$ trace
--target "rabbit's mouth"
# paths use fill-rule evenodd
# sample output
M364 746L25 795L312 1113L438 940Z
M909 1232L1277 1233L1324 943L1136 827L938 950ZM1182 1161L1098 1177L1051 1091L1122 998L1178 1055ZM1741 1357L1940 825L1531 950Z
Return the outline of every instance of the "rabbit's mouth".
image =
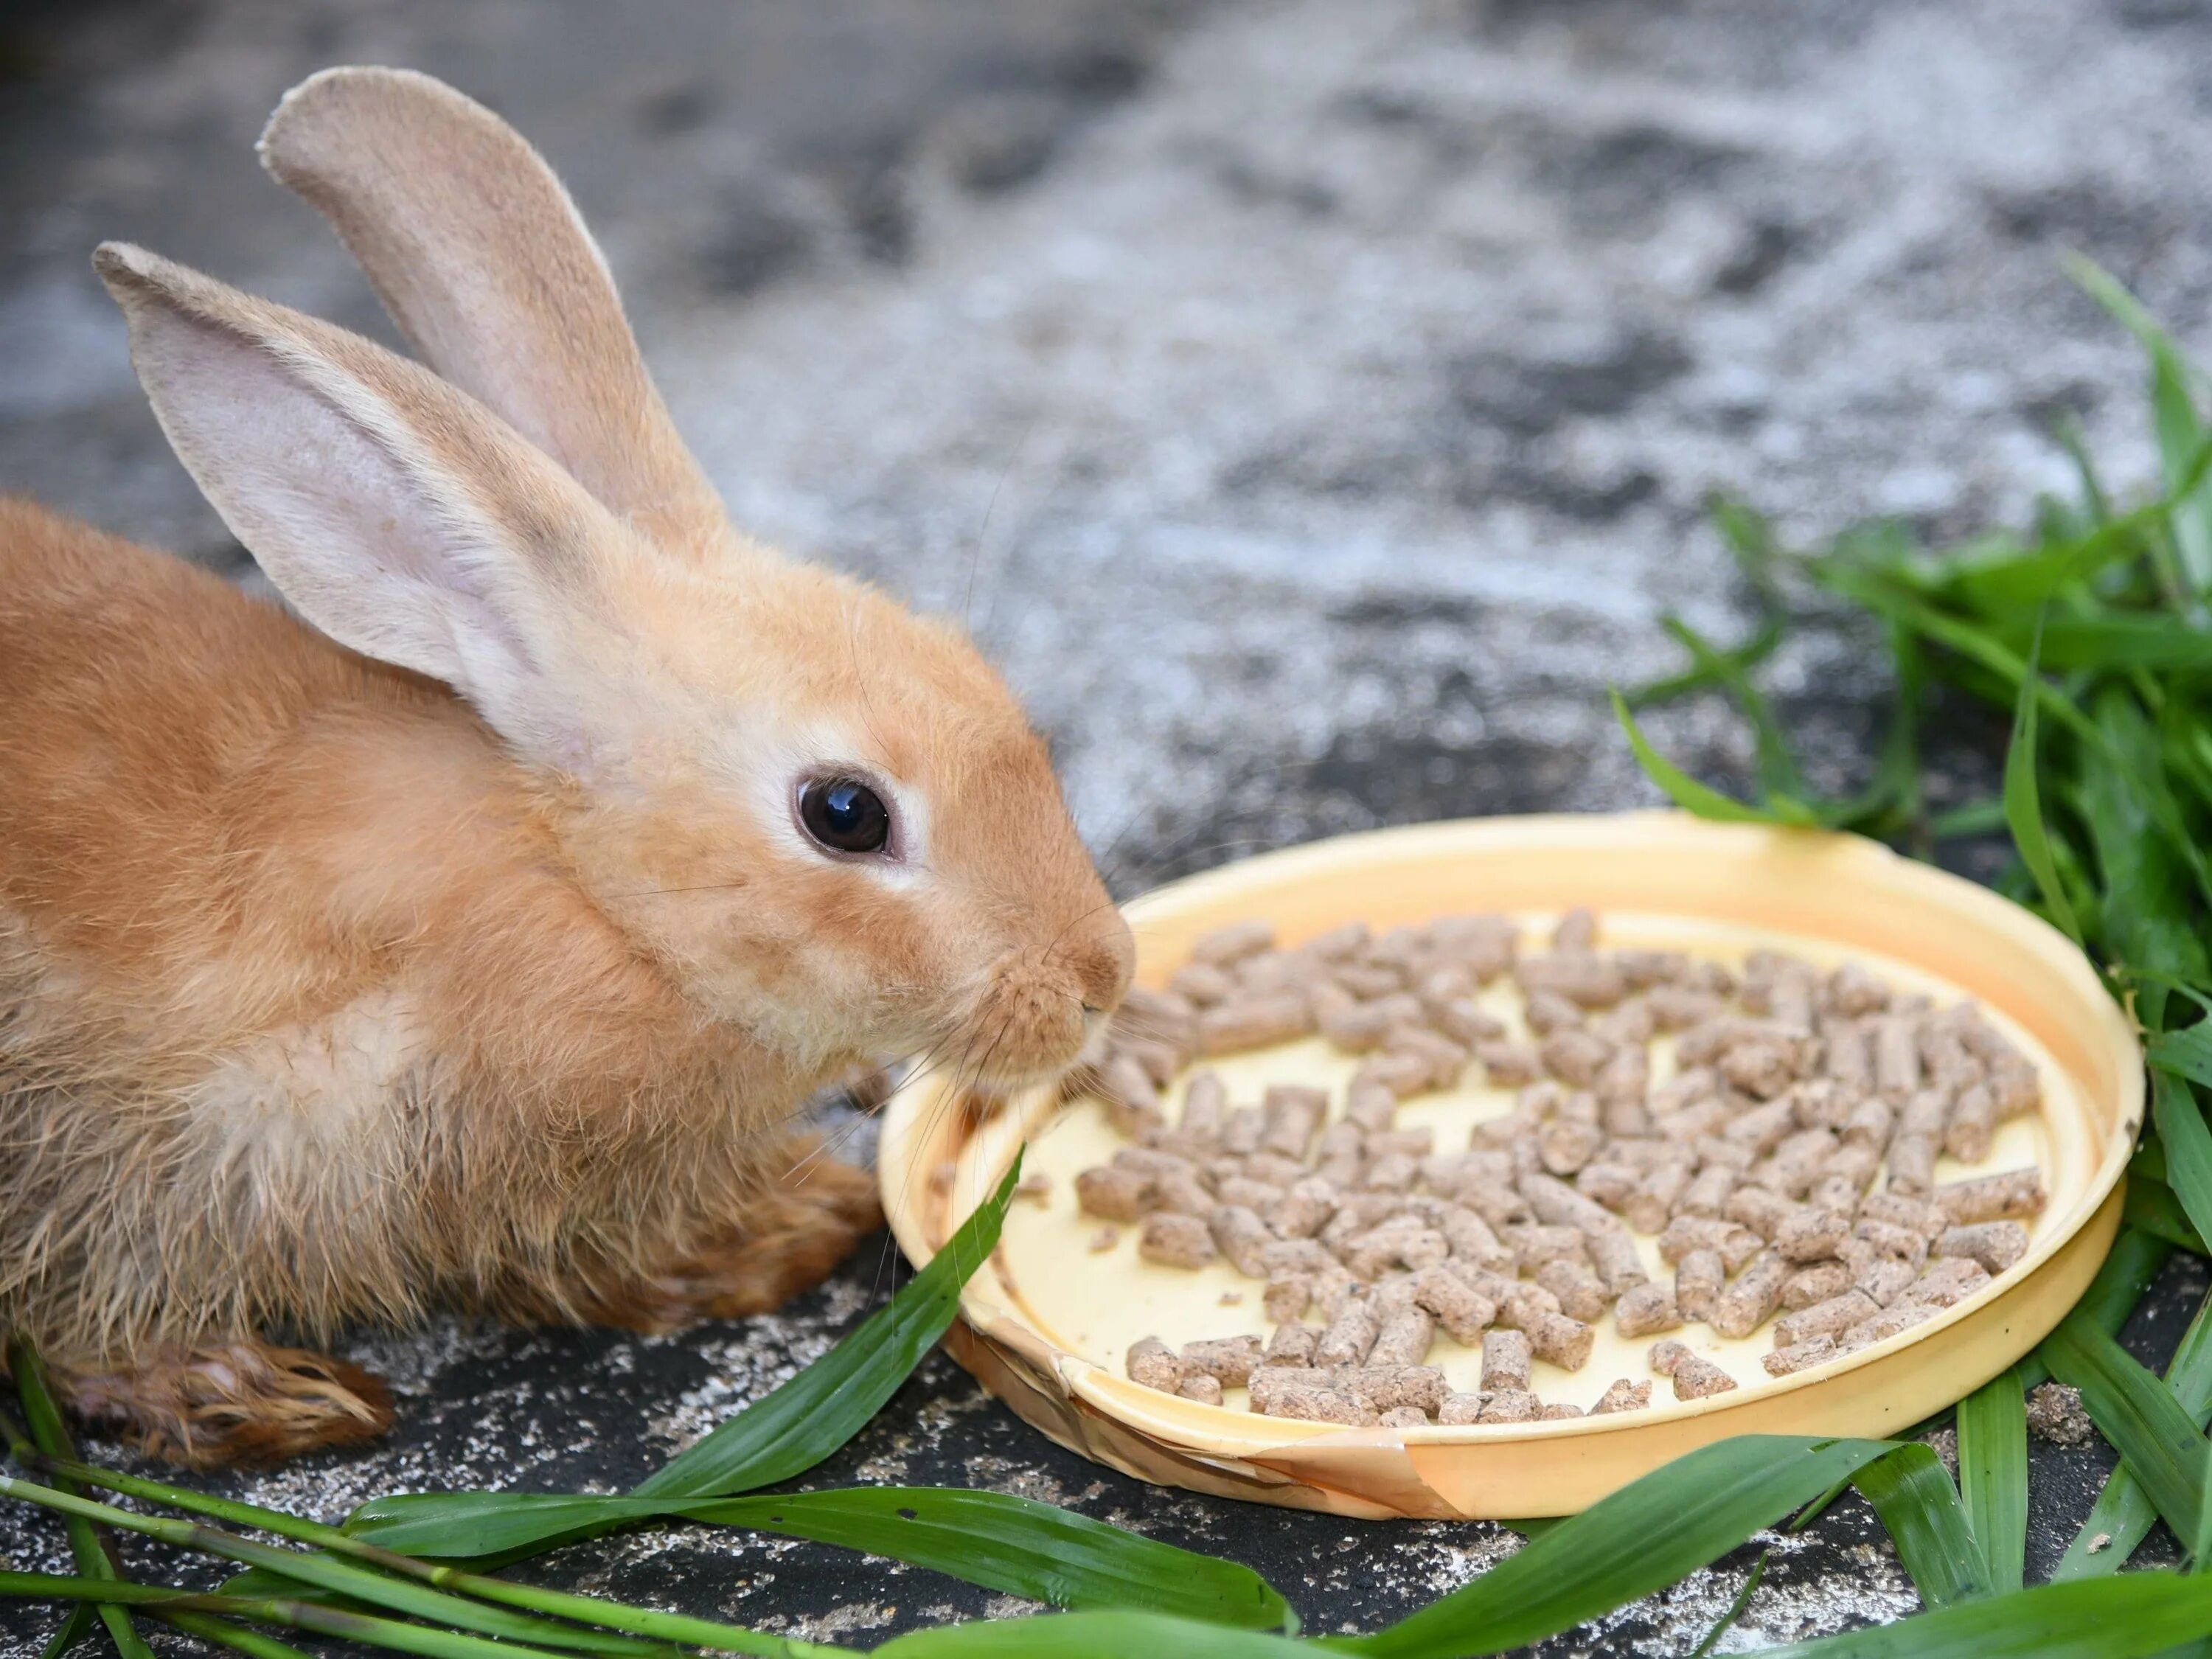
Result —
M1100 1044L1109 1010L1095 1005L1064 957L1050 960L1039 952L1010 952L995 963L965 1024L961 1042L965 1052L964 1078L974 1085L1002 1093L1054 1081Z

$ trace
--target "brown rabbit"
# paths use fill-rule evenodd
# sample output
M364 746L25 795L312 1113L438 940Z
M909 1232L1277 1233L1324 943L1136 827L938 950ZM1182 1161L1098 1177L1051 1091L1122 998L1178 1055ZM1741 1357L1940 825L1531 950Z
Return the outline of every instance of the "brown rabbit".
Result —
M866 1058L933 1052L985 1083L1014 1085L1065 1067L1123 993L1132 945L1068 818L1044 748L999 679L961 636L845 578L789 561L735 534L647 379L601 257L544 162L489 112L419 74L350 68L319 75L286 97L263 141L266 165L331 219L428 367L128 246L104 246L95 264L127 315L137 371L178 455L305 624L186 565L15 501L0 505L0 1322L43 1346L75 1406L175 1460L269 1459L379 1433L391 1416L380 1384L352 1366L264 1337L413 1319L432 1306L650 1328L769 1307L825 1272L876 1216L868 1178L827 1159L784 1182L808 1150L788 1121L812 1091Z

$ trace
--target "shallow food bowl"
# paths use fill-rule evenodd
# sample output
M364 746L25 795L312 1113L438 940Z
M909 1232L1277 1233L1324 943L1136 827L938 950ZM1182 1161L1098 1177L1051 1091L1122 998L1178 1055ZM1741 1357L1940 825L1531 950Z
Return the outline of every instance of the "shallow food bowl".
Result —
M2005 1125L1989 1169L2035 1160L2051 1194L2023 1259L1982 1291L1901 1334L1791 1376L1768 1379L1756 1363L1766 1337L1702 1344L1740 1379L1736 1391L1676 1402L1661 1383L1650 1409L1516 1425L1347 1429L1202 1404L1142 1388L1120 1374L1127 1344L1155 1328L1175 1341L1261 1329L1256 1285L1221 1265L1193 1273L1139 1262L1128 1239L1108 1255L1085 1245L1097 1224L1073 1213L1072 1176L1119 1145L1095 1102L1060 1108L1042 1092L979 1123L956 1107L943 1078L918 1077L889 1103L879 1160L889 1222L910 1259L926 1261L1030 1139L1029 1167L1053 1176L1045 1209L1017 1200L999 1251L970 1281L946 1343L963 1364L1030 1423L1069 1448L1143 1479L1213 1493L1358 1516L1524 1517L1571 1513L1698 1445L1741 1433L1884 1437L1923 1419L2010 1365L2047 1334L2084 1291L2104 1258L2121 1218L2121 1180L2143 1109L2140 1051L2127 1024L2075 946L2025 910L1975 885L1851 836L1712 823L1669 813L1480 819L1352 836L1255 859L1160 889L1130 905L1141 983L1161 986L1200 934L1231 921L1265 917L1288 946L1352 920L1383 928L1452 912L1501 911L1535 920L1585 903L1603 917L1606 944L1740 953L1763 944L1826 964L1856 959L1899 988L1976 1000L2040 1070L2041 1113ZM1340 1082L1351 1063L1311 1040L1218 1064L1238 1098L1263 1081ZM1607 1318L1599 1353L1577 1374L1557 1373L1546 1397L1594 1396L1614 1375L1644 1376L1642 1344L1623 1343ZM1482 1114L1481 1089L1407 1102L1403 1121L1444 1126Z

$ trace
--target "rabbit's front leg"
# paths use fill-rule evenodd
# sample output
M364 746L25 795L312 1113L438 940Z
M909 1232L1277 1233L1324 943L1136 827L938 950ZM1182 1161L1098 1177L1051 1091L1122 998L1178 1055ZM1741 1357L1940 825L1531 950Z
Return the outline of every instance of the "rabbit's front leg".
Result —
M124 1366L53 1366L54 1381L68 1407L86 1421L112 1430L148 1455L201 1469L232 1464L269 1465L313 1450L374 1439L387 1431L393 1420L388 1390L380 1378L354 1364L310 1351L272 1346L252 1336L159 1345Z

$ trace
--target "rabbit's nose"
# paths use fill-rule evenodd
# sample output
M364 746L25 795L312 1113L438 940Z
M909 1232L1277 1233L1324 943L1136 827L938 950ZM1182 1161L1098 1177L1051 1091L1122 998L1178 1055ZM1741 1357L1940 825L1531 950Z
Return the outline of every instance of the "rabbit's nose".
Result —
M1109 1012L1118 1005L1129 983L1133 968L1133 939L1118 911L1108 911L1097 933L1073 953L1072 965L1086 1012Z

